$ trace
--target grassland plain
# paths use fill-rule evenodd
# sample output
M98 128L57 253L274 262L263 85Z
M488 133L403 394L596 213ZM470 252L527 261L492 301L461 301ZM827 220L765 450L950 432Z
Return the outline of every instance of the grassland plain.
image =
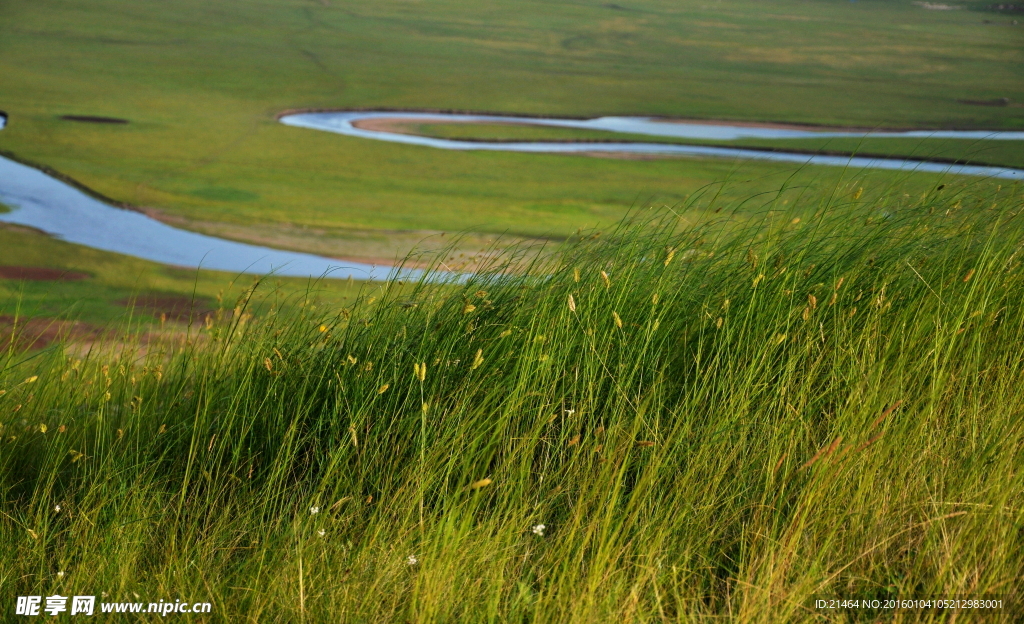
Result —
M696 226L682 226L673 212L640 212L632 224L567 245L527 272L508 272L501 260L463 285L424 283L364 295L340 311L301 307L247 317L265 305L257 290L237 303L244 312L201 326L200 337L172 352L124 350L77 359L53 350L32 359L8 351L0 369L0 585L5 595L97 595L104 601L210 601L215 607L208 621L411 622L815 622L1020 621L1024 572L1024 396L1024 303L1022 192L979 185L936 189L917 199L805 195L795 206L774 205L740 223L708 210ZM813 598L981 597L1003 599L1001 611L815 609Z
M613 223L641 196L677 202L705 183L727 177L734 163L682 159L657 163L561 156L445 153L323 134L276 125L273 114L289 108L394 107L483 110L575 116L636 114L866 126L1020 128L1020 108L966 105L959 100L1024 99L1020 76L1022 29L1011 25L1010 17L970 10L935 11L907 2L572 2L374 2L291 0L228 2L5 0L0 28L0 90L11 125L0 134L0 149L50 166L119 201L152 208L202 227L204 223L228 224L235 238L260 238L273 223L319 228L342 241L375 229L426 231L470 230L558 236L582 226ZM767 189L790 173L784 165L749 165L746 175ZM92 124L63 120L68 113L124 118L129 124ZM300 244L285 237L278 245Z
M158 321L162 312L177 317L182 316L182 304L169 302L194 296L196 314L216 308L219 300L231 302L253 285L254 276L164 266L116 254L90 249L56 240L32 229L0 224L0 327L9 330L14 318L44 318L59 320L76 320L98 327L116 327L128 317L134 316L145 324ZM339 305L358 292L358 287L348 281L323 280L313 283L308 280L270 277L266 282L268 289L279 289L285 301L305 290L328 305ZM19 276L13 269L50 269L43 279L33 277L30 270L27 277ZM163 311L156 305L133 307L133 300L169 300ZM0 333L1 348L8 349L11 331ZM76 279L61 279L64 274L74 274Z

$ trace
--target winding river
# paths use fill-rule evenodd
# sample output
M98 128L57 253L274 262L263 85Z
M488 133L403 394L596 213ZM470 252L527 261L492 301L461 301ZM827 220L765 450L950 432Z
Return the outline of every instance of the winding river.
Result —
M584 120L487 115L390 112L312 112L281 116L280 122L292 126L331 132L356 137L451 150L477 150L537 153L614 153L713 157L743 160L761 160L808 165L834 166L855 169L878 169L975 176L1015 180L1024 179L1024 170L1003 167L959 165L893 158L857 157L778 152L739 148L636 142L604 142L464 141L421 136L357 127L358 122L374 120L396 120L439 123L508 123L638 134L681 139L717 140L762 139L855 138L868 136L875 138L999 140L1024 140L1024 131L898 131L882 132L846 131L820 131L784 128L690 122L668 122L648 117L606 117Z
M391 267L369 265L236 242L175 228L138 212L111 206L44 172L0 156L0 202L12 210L0 213L0 221L34 228L68 242L174 266L244 273L319 278L385 279L389 276L414 279L422 273L412 269L396 275ZM291 114L279 118L283 124L369 139L451 150L478 150L546 153L615 152L633 154L656 154L772 161L789 163L936 173L1019 180L1024 178L1024 170L996 167L942 164L899 159L829 156L771 152L735 148L635 142L603 143L457 141L360 128L355 123L377 119L398 119L414 121L511 123L608 131L687 139L863 137L863 132L820 132L798 129L750 127L740 125L668 122L636 117L604 117L590 120L548 119L505 116L391 112L332 112ZM874 132L872 137L949 138L984 140L1024 140L1024 132L946 131ZM0 117L0 129L8 121Z

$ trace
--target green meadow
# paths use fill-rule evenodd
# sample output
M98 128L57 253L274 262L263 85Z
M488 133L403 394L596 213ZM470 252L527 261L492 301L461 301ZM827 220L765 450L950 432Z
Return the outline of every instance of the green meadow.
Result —
M134 623L155 615L102 613L102 602L210 602L209 615L172 617L194 622L788 623L1020 621L1024 614L1024 278L1022 185L999 180L711 159L456 152L378 142L285 126L276 119L284 110L380 108L567 116L634 115L887 129L1024 130L1024 27L986 2L943 4L897 0L345 1L341 0L0 0L0 109L9 115L0 154L60 172L99 195L185 229L268 246L427 268L420 281L370 283L267 278L171 267L69 244L25 227L0 225L0 620L13 618L16 596L96 596L97 618ZM1022 142L866 138L712 143L760 148L902 156L1024 167ZM429 136L514 140L606 140L618 135L490 124L422 123L407 128ZM881 606L894 599L995 599L991 609ZM855 599L858 604L823 610L816 600ZM127 123L74 122L67 115L116 118Z
M0 134L0 149L59 170L107 197L158 211L204 232L226 223L233 238L265 241L262 231L279 224L322 229L343 241L375 231L474 231L562 237L577 228L614 224L640 196L674 204L705 184L723 180L737 163L680 159L657 164L570 156L455 154L379 143L280 126L274 115L294 108L397 107L579 116L622 114L860 126L1003 129L1024 127L1024 87L1019 75L1024 36L1007 15L977 10L930 11L911 2L526 2L374 2L291 0L223 2L8 0L0 30L0 91L11 122ZM978 147L914 143L877 149L972 156L981 161L1020 163L1020 144ZM787 166L747 163L743 168L748 179L787 178ZM69 114L126 118L126 125L103 125L61 120ZM1006 97L1011 107L962 104ZM284 236L276 245L302 248L302 241ZM755 192L781 184L758 182Z
M1024 338L1021 191L978 186L937 191L909 203L807 195L798 207L772 206L740 222L724 222L710 209L691 227L667 210L641 210L619 228L580 237L524 271L512 251L462 285L425 282L367 290L340 308L276 307L260 289L248 291L178 344L153 343L81 355L52 349L30 359L9 351L0 370L0 582L4 595L96 595L99 602L211 602L212 613L189 622L865 622L1020 621L1024 571L1024 438L1020 344ZM996 609L881 607L894 599L993 598ZM815 600L856 599L857 605L822 610ZM114 622L139 621L139 615L102 615Z

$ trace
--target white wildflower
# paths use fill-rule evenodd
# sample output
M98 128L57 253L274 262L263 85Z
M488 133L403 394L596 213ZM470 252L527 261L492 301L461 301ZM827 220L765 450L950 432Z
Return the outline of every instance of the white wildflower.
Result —
M60 578L62 578L65 574L65 572L63 571L58 571L57 573L57 577Z
M418 564L418 558L414 555L409 555L407 559L406 560L407 565L412 566L414 566Z
M533 534L543 537L546 528L546 524L539 524L532 527L531 530Z
M320 511L320 507L318 506L311 506L309 511L310 511L311 516L319 513Z
M54 507L54 511L58 513L61 512L62 508L59 504Z
M323 531L322 529L317 532L320 537L324 537L326 533L324 529Z

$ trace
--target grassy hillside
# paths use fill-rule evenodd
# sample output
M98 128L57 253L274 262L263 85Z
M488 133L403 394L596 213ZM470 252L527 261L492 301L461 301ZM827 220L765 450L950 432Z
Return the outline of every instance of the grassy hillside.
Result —
M411 107L467 109L563 115L641 114L890 127L1022 127L1020 108L962 104L957 100L1024 99L1018 72L1023 31L1006 16L969 10L937 11L904 1L660 2L376 2L276 0L160 2L156 0L5 0L0 28L0 108L10 113L10 126L0 133L0 148L55 168L120 201L157 208L196 229L227 223L236 239L256 240L269 225L284 223L326 229L343 240L370 230L470 230L562 235L579 227L615 223L639 195L658 196L671 203L728 174L733 163L678 161L655 164L558 156L452 154L330 135L278 125L272 115L292 107ZM120 117L129 124L91 124L61 119L66 114ZM751 166L750 178L788 174L784 167ZM279 245L301 248L302 241L288 239Z
M775 622L917 620L950 615L918 611L816 611L813 598L1004 597L1007 622L1017 616L1024 569L1022 362L1024 280L1020 265L1021 192L980 187L935 190L921 199L806 196L794 207L778 204L740 224L710 210L697 227L681 227L672 212L641 212L636 223L571 244L527 275L485 271L466 284L367 294L338 313L303 308L295 314L236 315L204 326L200 338L172 353L96 355L83 361L56 353L26 361L13 352L1 361L0 582L8 595L103 594L105 600L213 602L212 621L491 621L574 622L712 621ZM240 308L259 310L259 292Z

